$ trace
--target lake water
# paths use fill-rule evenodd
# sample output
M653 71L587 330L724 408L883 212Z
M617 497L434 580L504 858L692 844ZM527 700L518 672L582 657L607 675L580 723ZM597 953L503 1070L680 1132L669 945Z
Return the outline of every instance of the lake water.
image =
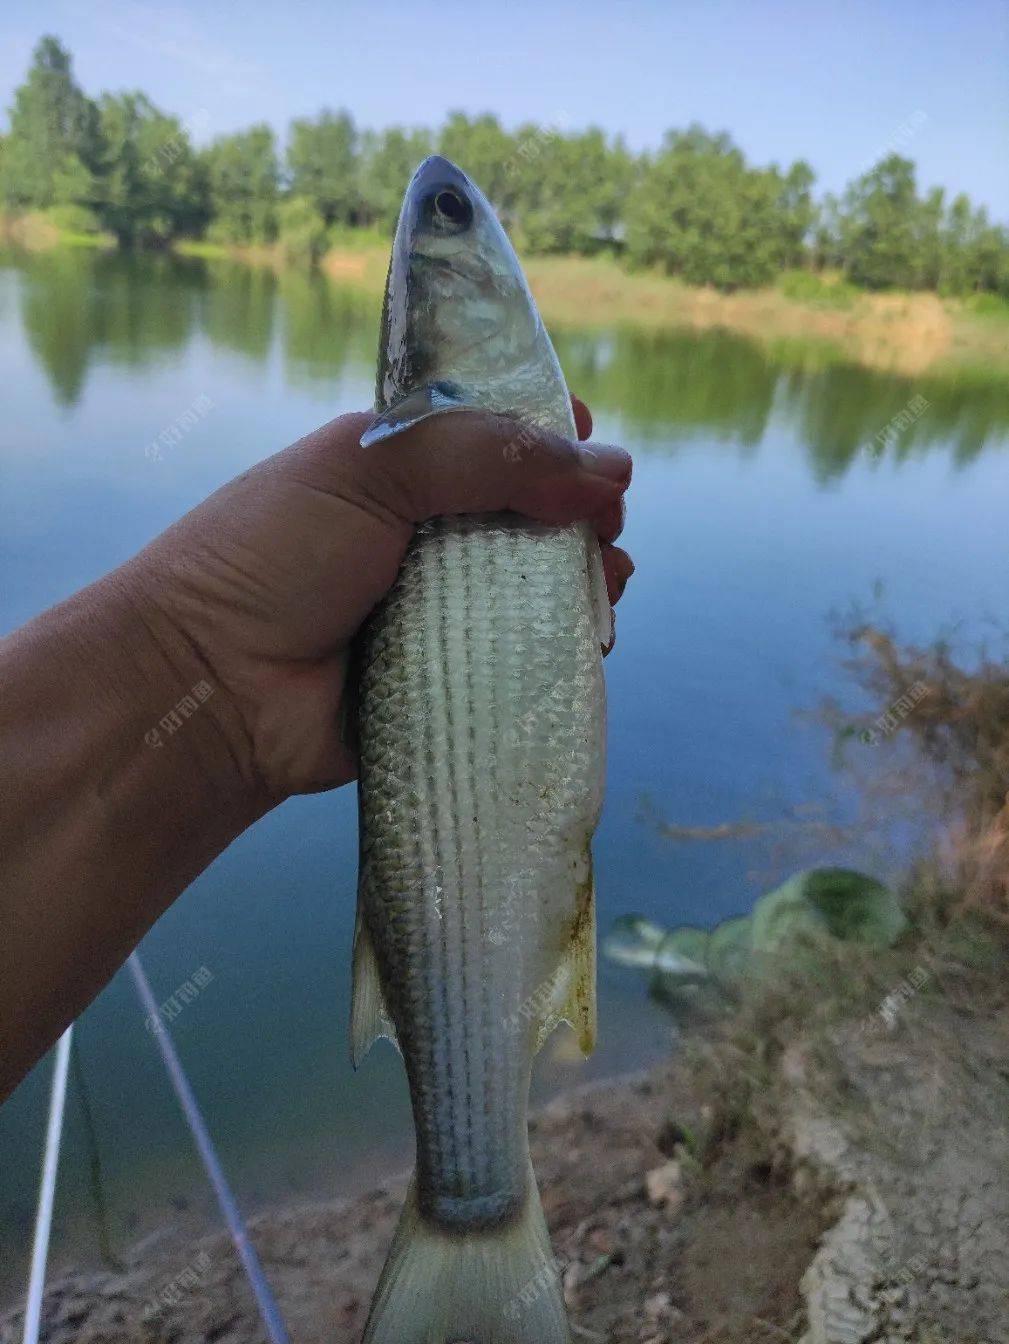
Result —
M607 802L596 844L600 929L629 910L666 922L710 923L747 909L788 860L742 844L674 845L660 835L657 818L697 827L746 818L796 827L803 817L834 815L850 801L832 770L825 737L796 716L846 687L830 617L858 603L886 611L903 637L927 641L944 629L970 644L1000 619L1009 589L1007 526L1009 390L982 376L956 382L888 377L791 348L775 357L730 335L562 330L556 343L571 386L593 407L599 436L624 443L637 455L626 541L639 567L620 610L618 648L607 664L611 723ZM313 276L159 257L140 260L71 250L0 260L0 479L2 490L0 629L8 630L120 562L225 480L341 411L370 403L379 304ZM159 1001L203 966L212 977L172 1030L243 1206L344 1193L408 1159L411 1128L399 1057L380 1047L354 1076L345 1047L356 858L355 795L347 791L288 802L238 840L181 898L143 943L144 958ZM201 1172L127 977L122 972L83 1017L78 1039L117 1246L166 1217L213 1217ZM572 1062L561 1033L544 1054L537 1093L645 1063L669 1047L671 1023L631 974L600 966L600 1047L589 1065ZM43 1063L0 1112L0 1286L10 1295L26 1270L50 1065ZM56 1215L54 1256L94 1260L97 1252L84 1117L78 1092L71 1093ZM899 854L854 852L850 843L803 853L804 861L853 861L886 877ZM202 397L213 406L182 439L156 456L146 451L156 436ZM880 451L876 436L917 397L926 400L919 418Z

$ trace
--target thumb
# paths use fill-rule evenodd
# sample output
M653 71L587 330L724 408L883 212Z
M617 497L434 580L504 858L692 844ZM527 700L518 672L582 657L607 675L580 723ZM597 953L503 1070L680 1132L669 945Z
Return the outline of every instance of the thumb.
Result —
M362 449L358 439L373 417L365 414L346 415L312 435L314 459L330 462L334 473L333 487L344 493L349 485L367 495L369 502L412 524L439 515L511 510L545 523L564 524L601 515L612 508L629 485L632 466L630 456L620 447L600 444L576 444L554 433L504 416L469 409L431 417L393 437Z

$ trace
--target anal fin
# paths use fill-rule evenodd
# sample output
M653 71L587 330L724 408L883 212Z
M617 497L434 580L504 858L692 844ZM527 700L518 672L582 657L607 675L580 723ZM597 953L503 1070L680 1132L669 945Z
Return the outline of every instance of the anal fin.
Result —
M564 953L554 981L556 988L554 999L539 1028L535 1045L537 1052L560 1021L568 1023L575 1032L583 1055L590 1055L595 1047L597 1021L595 888L590 876L574 920L569 943Z
M350 1028L351 1060L355 1069L359 1066L376 1040L385 1037L399 1048L394 1026L386 1004L380 981L379 970L371 935L363 918L359 899L354 937L352 998Z

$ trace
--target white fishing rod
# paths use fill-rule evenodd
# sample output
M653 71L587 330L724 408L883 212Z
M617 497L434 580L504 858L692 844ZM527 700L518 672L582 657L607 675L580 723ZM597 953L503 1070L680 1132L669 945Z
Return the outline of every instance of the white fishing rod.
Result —
M47 1129L25 1313L23 1338L24 1344L38 1344L46 1268L49 1246L66 1095L67 1080L73 1027L72 1022L59 1039L55 1055Z
M164 1023L138 955L134 950L127 962L171 1082L183 1111L232 1239L254 1294L266 1334L271 1344L290 1344L289 1337L251 1241L230 1189L200 1110Z

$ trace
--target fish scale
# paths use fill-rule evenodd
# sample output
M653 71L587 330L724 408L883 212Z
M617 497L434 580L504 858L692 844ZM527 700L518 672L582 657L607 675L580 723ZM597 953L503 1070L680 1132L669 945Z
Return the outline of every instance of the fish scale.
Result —
M585 845L596 801L575 782L598 737L571 709L581 687L570 682L572 645L580 645L587 684L599 677L585 583L557 583L557 551L585 551L581 528L543 530L510 521L452 520L426 529L413 544L396 585L371 627L360 701L371 722L362 742L362 811L366 827L366 913L380 962L388 963L391 1004L420 1111L418 1162L433 1199L520 1202L526 1184L525 1097L521 1084L530 1061L529 1032L502 1030L556 967L561 947L542 925L557 920L549 880L557 865L543 850L580 826ZM409 999L396 991L400 973L411 963L430 967L423 993ZM383 917L386 907L409 896L416 916L406 924ZM496 749L496 760L478 759L477 740ZM497 723L512 729L492 745L488 726ZM572 603L580 597L583 611L572 629ZM499 930L504 939L489 939L483 930Z
M589 1049L594 1031L594 921L590 845L602 798L605 716L600 640L608 636L609 610L596 537L588 525L548 526L505 514L433 519L416 530L393 587L369 621L361 644L359 697L361 854L352 1037L356 1062L376 1035L395 1036L406 1064L417 1139L417 1171L369 1316L366 1344L563 1344L568 1332L528 1152L527 1101L533 1058L551 1028L566 1017ZM570 435L571 407L560 369L501 226L476 188L446 160L432 159L418 171L404 201L387 284L376 420L362 443L402 431L423 417L464 403L517 414ZM440 191L457 192L451 230L429 224ZM434 255L451 243L453 261Z

